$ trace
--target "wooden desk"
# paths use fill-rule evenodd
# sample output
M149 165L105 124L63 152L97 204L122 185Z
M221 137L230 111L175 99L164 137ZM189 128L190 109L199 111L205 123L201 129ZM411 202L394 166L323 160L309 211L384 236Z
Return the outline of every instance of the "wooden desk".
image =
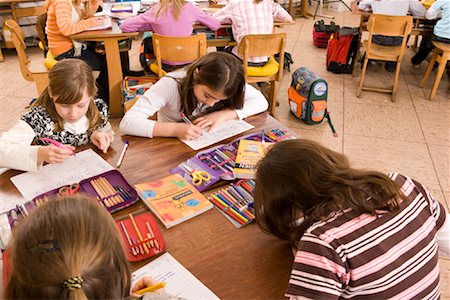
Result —
M108 71L109 93L109 109L111 117L121 117L123 114L123 109L121 101L121 86L123 77L120 60L120 53L118 43L118 41L138 35L135 33L123 33L118 26L114 21L112 29L107 30L87 31L72 35L71 38L77 40L103 42L104 44Z
M7 14L11 14L13 20L19 23L19 18L23 17L34 16L38 16L46 11L41 4L36 3L36 6L30 7L17 7L17 3L34 2L40 2L33 0L0 0L0 23ZM2 52L0 47L0 62L4 61Z
M167 246L166 250L170 253L221 299L283 299L284 292L287 286L293 258L291 250L288 244L262 232L256 224L250 224L240 229L236 228L215 208L167 230L158 220L158 222ZM126 136L117 136L111 148L107 154L97 152L106 160L112 164L116 163L121 151L125 140L129 140L130 145L122 164L119 170L130 184L152 181L168 175L170 169L197 153L175 138L156 138L152 139ZM254 130L245 133L258 132L262 129L280 128L284 126L267 114L263 113L246 119L250 123L256 126ZM0 176L0 198L6 194L18 196L18 192L8 178L21 172L10 170ZM135 213L148 211L141 201L134 205L113 215L116 219L124 217L131 212ZM149 259L138 263L133 263L131 268L135 269L149 262ZM220 143L226 143L237 137L234 137Z

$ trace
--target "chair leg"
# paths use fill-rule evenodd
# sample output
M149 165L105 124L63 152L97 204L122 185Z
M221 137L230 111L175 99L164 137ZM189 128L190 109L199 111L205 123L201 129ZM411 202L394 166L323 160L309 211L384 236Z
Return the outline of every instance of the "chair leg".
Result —
M48 85L49 81L48 77L48 73L42 73L44 74L39 74L33 75L33 79L35 82L38 94L39 97L41 94L45 89Z
M272 116L275 117L276 101L276 99L278 87L279 82L277 81L273 81L269 84L271 84L269 100L269 111Z
M395 102L397 95L398 82L401 66L401 62L397 62L396 70L394 80L392 94L392 102Z
M447 60L448 62L450 52L443 52L441 57L435 80L433 84L432 90L431 90L429 98L431 101L435 96L436 92L445 69L447 65Z
M364 79L368 63L368 61L367 54L364 60L363 67L361 74L359 87L357 93L357 97L361 97L360 96L362 89L364 81Z
M433 67L436 60L438 56L438 49L435 49L431 60L428 66L423 78L422 79L419 85L420 88L423 88L425 84L428 79Z

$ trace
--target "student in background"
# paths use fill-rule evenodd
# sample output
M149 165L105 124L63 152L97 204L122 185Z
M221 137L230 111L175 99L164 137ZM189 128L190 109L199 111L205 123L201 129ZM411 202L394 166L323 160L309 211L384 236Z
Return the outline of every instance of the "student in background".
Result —
M105 56L95 52L95 48L86 44L72 40L69 36L81 32L93 27L103 25L105 21L105 17L93 17L100 4L101 0L46 0L45 6L47 10L46 32L48 40L49 49L57 61L66 58L78 58L87 62L93 70L100 71L97 81L98 91L98 97L109 103L109 88Z
M162 35L176 37L183 37L192 35L193 31L193 24L198 23L203 24L212 30L217 30L220 26L220 22L208 14L204 12L193 3L182 0L161 0L158 4L153 6L146 12L135 17L124 20L120 27L123 32L150 31ZM169 72L177 69L187 64L167 61L163 61L163 69Z
M5 263L10 265L7 284L2 299L124 299L130 295L130 286L131 280L130 267L125 255L120 234L111 215L96 200L81 196L68 196L49 201L32 211L29 216L20 222L13 232L12 240L8 249L9 258ZM144 277L135 285L141 288L153 283L149 278ZM136 291L137 287L131 290Z
M200 58L187 67L168 74L162 78L147 91L125 115L120 124L120 129L123 133L145 137L177 137L181 139L196 139L202 134L202 128L209 127L211 131L221 124L230 119L241 119L264 111L268 108L268 103L262 94L253 87L245 82L242 64L237 58L230 54L222 52L211 52ZM193 125L181 122L181 113L192 120ZM147 120L158 111L158 121Z
M233 35L237 45L230 49L225 50L231 52L242 60L243 59L237 51L239 44L244 36L250 34L268 34L273 33L274 20L275 21L294 23L292 18L286 10L272 0L230 0L227 5L217 12L212 15L223 23L231 23ZM261 66L266 64L268 60L267 56L262 57L253 57L249 58L250 65L257 66Z
M427 19L434 19L441 18L437 22L433 29L432 36L422 36L422 41L418 52L411 59L412 64L419 65L427 57L434 47L431 41L435 41L450 44L450 1L446 0L436 0L430 7L427 11L425 15Z
M408 299L439 298L439 270L438 253L449 257L450 247L450 216L439 202L419 182L394 172L388 176L376 171L353 169L345 156L324 147L314 141L301 139L276 143L258 165L254 197L257 222L263 230L281 239L289 241L293 248L294 260L286 296L293 299L300 298L342 299L349 298L385 299L390 298Z
M37 100L31 110L23 115L16 125L0 137L0 166L14 169L37 172L44 162L49 163L61 163L72 154L76 146L80 146L91 142L105 153L113 140L114 133L108 120L108 110L104 100L94 98L97 90L91 69L84 61L77 59L66 59L57 63L51 70L49 74L49 85ZM44 142L40 141L39 138L50 138L65 145L61 147L51 145L44 146Z
M371 11L375 14L380 14L396 16L405 16L409 14L416 17L424 17L426 11L424 6L417 0L363 0L359 2L358 7L360 10L367 11ZM397 46L401 45L402 41L402 37L392 36L373 35L372 40L373 43L386 46ZM385 66L386 70L391 72L395 71L397 62L386 62Z

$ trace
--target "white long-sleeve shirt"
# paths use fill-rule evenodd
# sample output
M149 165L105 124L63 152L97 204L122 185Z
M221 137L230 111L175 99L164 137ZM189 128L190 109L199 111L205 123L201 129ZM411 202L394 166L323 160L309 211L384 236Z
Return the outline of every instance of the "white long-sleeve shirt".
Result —
M40 167L42 166L42 163L38 163L38 145L31 145L36 136L36 134L32 127L26 122L20 119L11 129L6 132L4 132L0 138L0 167L1 167L26 171L38 172ZM89 119L85 116L75 123L64 123L64 130L65 130L73 134L81 134L86 132L89 127ZM113 135L114 134L111 125L108 121L105 126L99 129L101 131L107 132Z
M153 129L156 121L147 119L158 112L158 122L180 122L181 102L178 88L178 84L174 78L182 78L186 75L186 71L182 69L171 73L163 77L144 94L138 100L130 110L125 115L121 121L120 126L120 131L126 134L152 138L153 136ZM262 93L249 84L245 85L244 105L242 109L235 110L240 119L265 111L268 107L268 103ZM200 104L197 109L192 113L195 116L201 115Z
M408 14L418 17L425 17L426 10L422 4L417 0L364 0L359 2L358 9L366 11L372 10L373 13L378 14L383 14L397 16L404 16Z

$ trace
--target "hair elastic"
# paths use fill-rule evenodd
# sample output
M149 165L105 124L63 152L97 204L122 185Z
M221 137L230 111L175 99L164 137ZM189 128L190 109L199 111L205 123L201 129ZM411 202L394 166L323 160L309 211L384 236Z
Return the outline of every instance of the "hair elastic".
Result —
M63 286L69 290L70 291L74 290L75 289L81 289L82 285L84 281L80 276L75 276L71 278L70 278L65 281L64 280Z

